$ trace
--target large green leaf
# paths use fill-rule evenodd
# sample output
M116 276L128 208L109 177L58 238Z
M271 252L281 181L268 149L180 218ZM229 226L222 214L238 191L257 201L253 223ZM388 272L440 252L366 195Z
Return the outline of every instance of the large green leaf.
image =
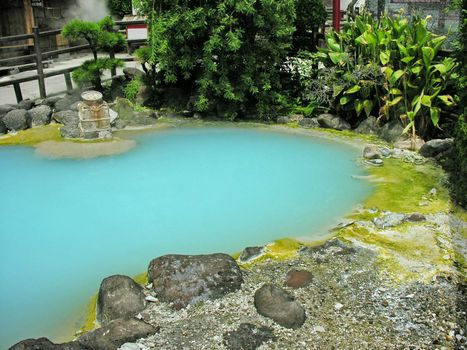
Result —
M345 87L341 85L334 85L333 88L333 96L334 98L338 96L344 89Z
M385 65L389 62L390 58L390 51L388 50L384 51L381 51L379 57L382 64Z
M337 42L332 36L328 36L326 40L327 40L328 47L332 50L336 52L341 52L342 50L340 46Z
M369 114L370 115L374 105L373 101L367 99L363 101L363 107L368 118Z
M438 126L438 124L440 117L440 108L436 107L431 107L430 110L430 114L431 120L434 126Z
M422 47L422 51L423 59L424 62L426 67L428 67L431 63L435 55L435 50L434 52L433 48L425 46L426 47Z
M412 56L408 56L401 59L401 61L405 63L409 63L416 57Z
M410 71L414 74L418 74L417 75L421 72L422 68L421 66L415 66L411 68L410 67Z
M393 106L397 104L402 100L402 96L399 96L390 101L388 101L388 105L391 106Z
M439 95L437 96L445 105L450 106L451 106L455 103L453 97L449 95Z
M404 73L404 71L402 70L396 70L391 76L389 80L391 85L394 85L400 78Z
M423 95L421 99L420 98L420 103L425 106L427 107L431 107L431 96L427 95Z
M360 99L356 99L354 102L354 107L356 111L358 117L362 111L364 106L363 107L363 103Z
M362 88L358 85L354 85L354 86L344 92L344 94L352 94L357 92Z
M329 52L328 54L332 62L337 65L338 64L344 64L348 56L347 53L339 52Z
M340 101L340 105L345 105L351 101L351 98L347 96L343 96L342 98L341 96L339 103Z
M373 33L366 31L363 35L364 38L367 43L367 44L372 45L376 45L377 41L377 38Z

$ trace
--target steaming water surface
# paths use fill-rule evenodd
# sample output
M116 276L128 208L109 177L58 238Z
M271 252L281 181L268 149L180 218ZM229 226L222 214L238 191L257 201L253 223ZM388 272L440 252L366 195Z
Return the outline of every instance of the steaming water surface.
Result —
M350 178L363 172L355 164L357 150L334 143L303 136L247 129L206 128L202 129L180 129L137 136L138 146L130 152L121 155L88 160L50 160L35 156L32 148L0 148L0 348L4 348L23 338L45 336L57 339L72 335L72 329L79 327L80 318L76 316L97 289L102 278L117 273L134 275L145 270L150 259L168 253L200 254L222 251L232 253L246 246L263 244L285 236L317 238L370 192L369 184Z

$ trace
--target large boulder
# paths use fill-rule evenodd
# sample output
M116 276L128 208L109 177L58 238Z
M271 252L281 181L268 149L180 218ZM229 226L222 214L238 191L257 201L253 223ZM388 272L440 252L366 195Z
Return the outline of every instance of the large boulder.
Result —
M404 128L403 129L402 125L396 120L384 124L379 130L379 132L378 136L384 140L390 142L394 142L400 139L402 136Z
M134 342L139 339L155 334L159 329L141 320L134 318L128 319L117 319L102 327L85 334L76 341L87 349L98 350L115 350L125 343Z
M377 227L381 229L397 226L401 224L406 221L407 217L405 214L399 213L387 213L380 217L374 218L373 217L372 221L375 225Z
M379 147L375 145L368 145L367 147L366 145L363 151L363 157L366 159L381 159L381 155Z
M5 105L0 105L0 117L2 117L8 113L10 111L14 109L16 109L13 105L7 104Z
M117 128L121 129L127 126L141 126L154 124L156 119L156 114L153 110L147 109L135 111L132 104L129 100L122 98L117 98L116 103L111 108L118 114L118 118L116 119L115 124Z
M79 116L77 112L70 110L62 111L53 113L52 118L57 122L63 124L63 127L60 128L60 133L63 138L80 138L83 136L81 131L79 127Z
M80 96L77 94L68 94L56 101L54 107L55 112L63 111L72 109L69 107L74 104L76 102L80 101Z
M32 108L32 109L28 111L29 118L31 126L32 127L44 125L49 124L50 122L52 111L51 107L50 107L46 105L40 105L40 106Z
M8 349L11 350L88 350L90 349L77 342L71 342L60 344L56 344L52 342L48 339L44 337L36 339L28 339L21 341Z
M3 134L7 132L8 130L6 126L3 121L3 117L5 116L1 115L0 116L0 134Z
M337 116L330 114L326 113L324 114L320 114L317 118L317 120L321 127L326 128L328 128L338 130L350 130L351 128L350 124L348 122L341 118Z
M145 299L145 295L141 286L137 284L134 280L127 276L119 275L116 275L105 278L101 283L97 301L97 319L102 325L114 319L133 316L144 309L146 305Z
M450 138L446 139L434 139L427 142L420 148L419 152L422 156L427 157L436 157L441 154L451 150L453 146L454 143L454 139Z
M318 118L302 118L298 123L301 127L308 128L315 128L320 126L320 124L317 119Z
M305 311L299 302L295 301L294 297L283 289L270 284L265 284L255 292L254 299L254 304L259 314L266 317L270 318L283 327L295 329L303 325L306 319Z
M379 131L379 127L377 122L377 118L373 116L369 116L360 123L357 128L353 129L356 133L365 134L377 135Z
M35 101L34 100L26 99L18 103L17 108L20 109L28 110L34 107L35 103Z
M161 301L171 302L175 308L182 308L203 300L219 298L228 293L239 289L243 281L242 273L234 259L226 254L217 253L219 254L199 255L166 255L155 259L150 262L148 270L148 278Z
M66 125L78 125L79 121L79 116L77 112L75 111L69 110L65 110L67 111L63 111L55 112L53 113L52 118L57 122Z
M6 114L3 118L3 122L8 130L10 130L14 131L27 129L29 126L28 116L28 112L24 109L14 109L16 110L12 110Z
M123 70L124 75L127 80L132 80L135 78L140 78L144 76L144 72L136 68L132 67L125 67Z
M62 96L50 96L52 97L48 97L43 100L42 101L41 105L46 105L53 108L58 101L64 97Z
M226 332L223 336L224 344L228 350L254 350L261 346L264 343L268 341L274 341L276 338L273 333L272 329L265 327L259 327L253 324L249 323L242 323L237 329L230 332Z

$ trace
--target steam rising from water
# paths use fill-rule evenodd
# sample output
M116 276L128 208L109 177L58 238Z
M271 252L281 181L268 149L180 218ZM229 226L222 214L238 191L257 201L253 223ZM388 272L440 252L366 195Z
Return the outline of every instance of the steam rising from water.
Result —
M106 4L106 0L77 0L76 5L72 6L69 10L69 17L76 18L89 21L96 21L101 19L110 13Z

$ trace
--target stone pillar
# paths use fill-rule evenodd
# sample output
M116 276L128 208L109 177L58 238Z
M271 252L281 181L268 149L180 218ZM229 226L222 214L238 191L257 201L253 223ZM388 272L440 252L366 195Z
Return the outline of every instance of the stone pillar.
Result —
M79 126L82 134L85 139L93 139L112 138L109 108L106 102L104 101L101 93L97 91L84 91L81 96L82 100L79 104L78 108L79 118Z

